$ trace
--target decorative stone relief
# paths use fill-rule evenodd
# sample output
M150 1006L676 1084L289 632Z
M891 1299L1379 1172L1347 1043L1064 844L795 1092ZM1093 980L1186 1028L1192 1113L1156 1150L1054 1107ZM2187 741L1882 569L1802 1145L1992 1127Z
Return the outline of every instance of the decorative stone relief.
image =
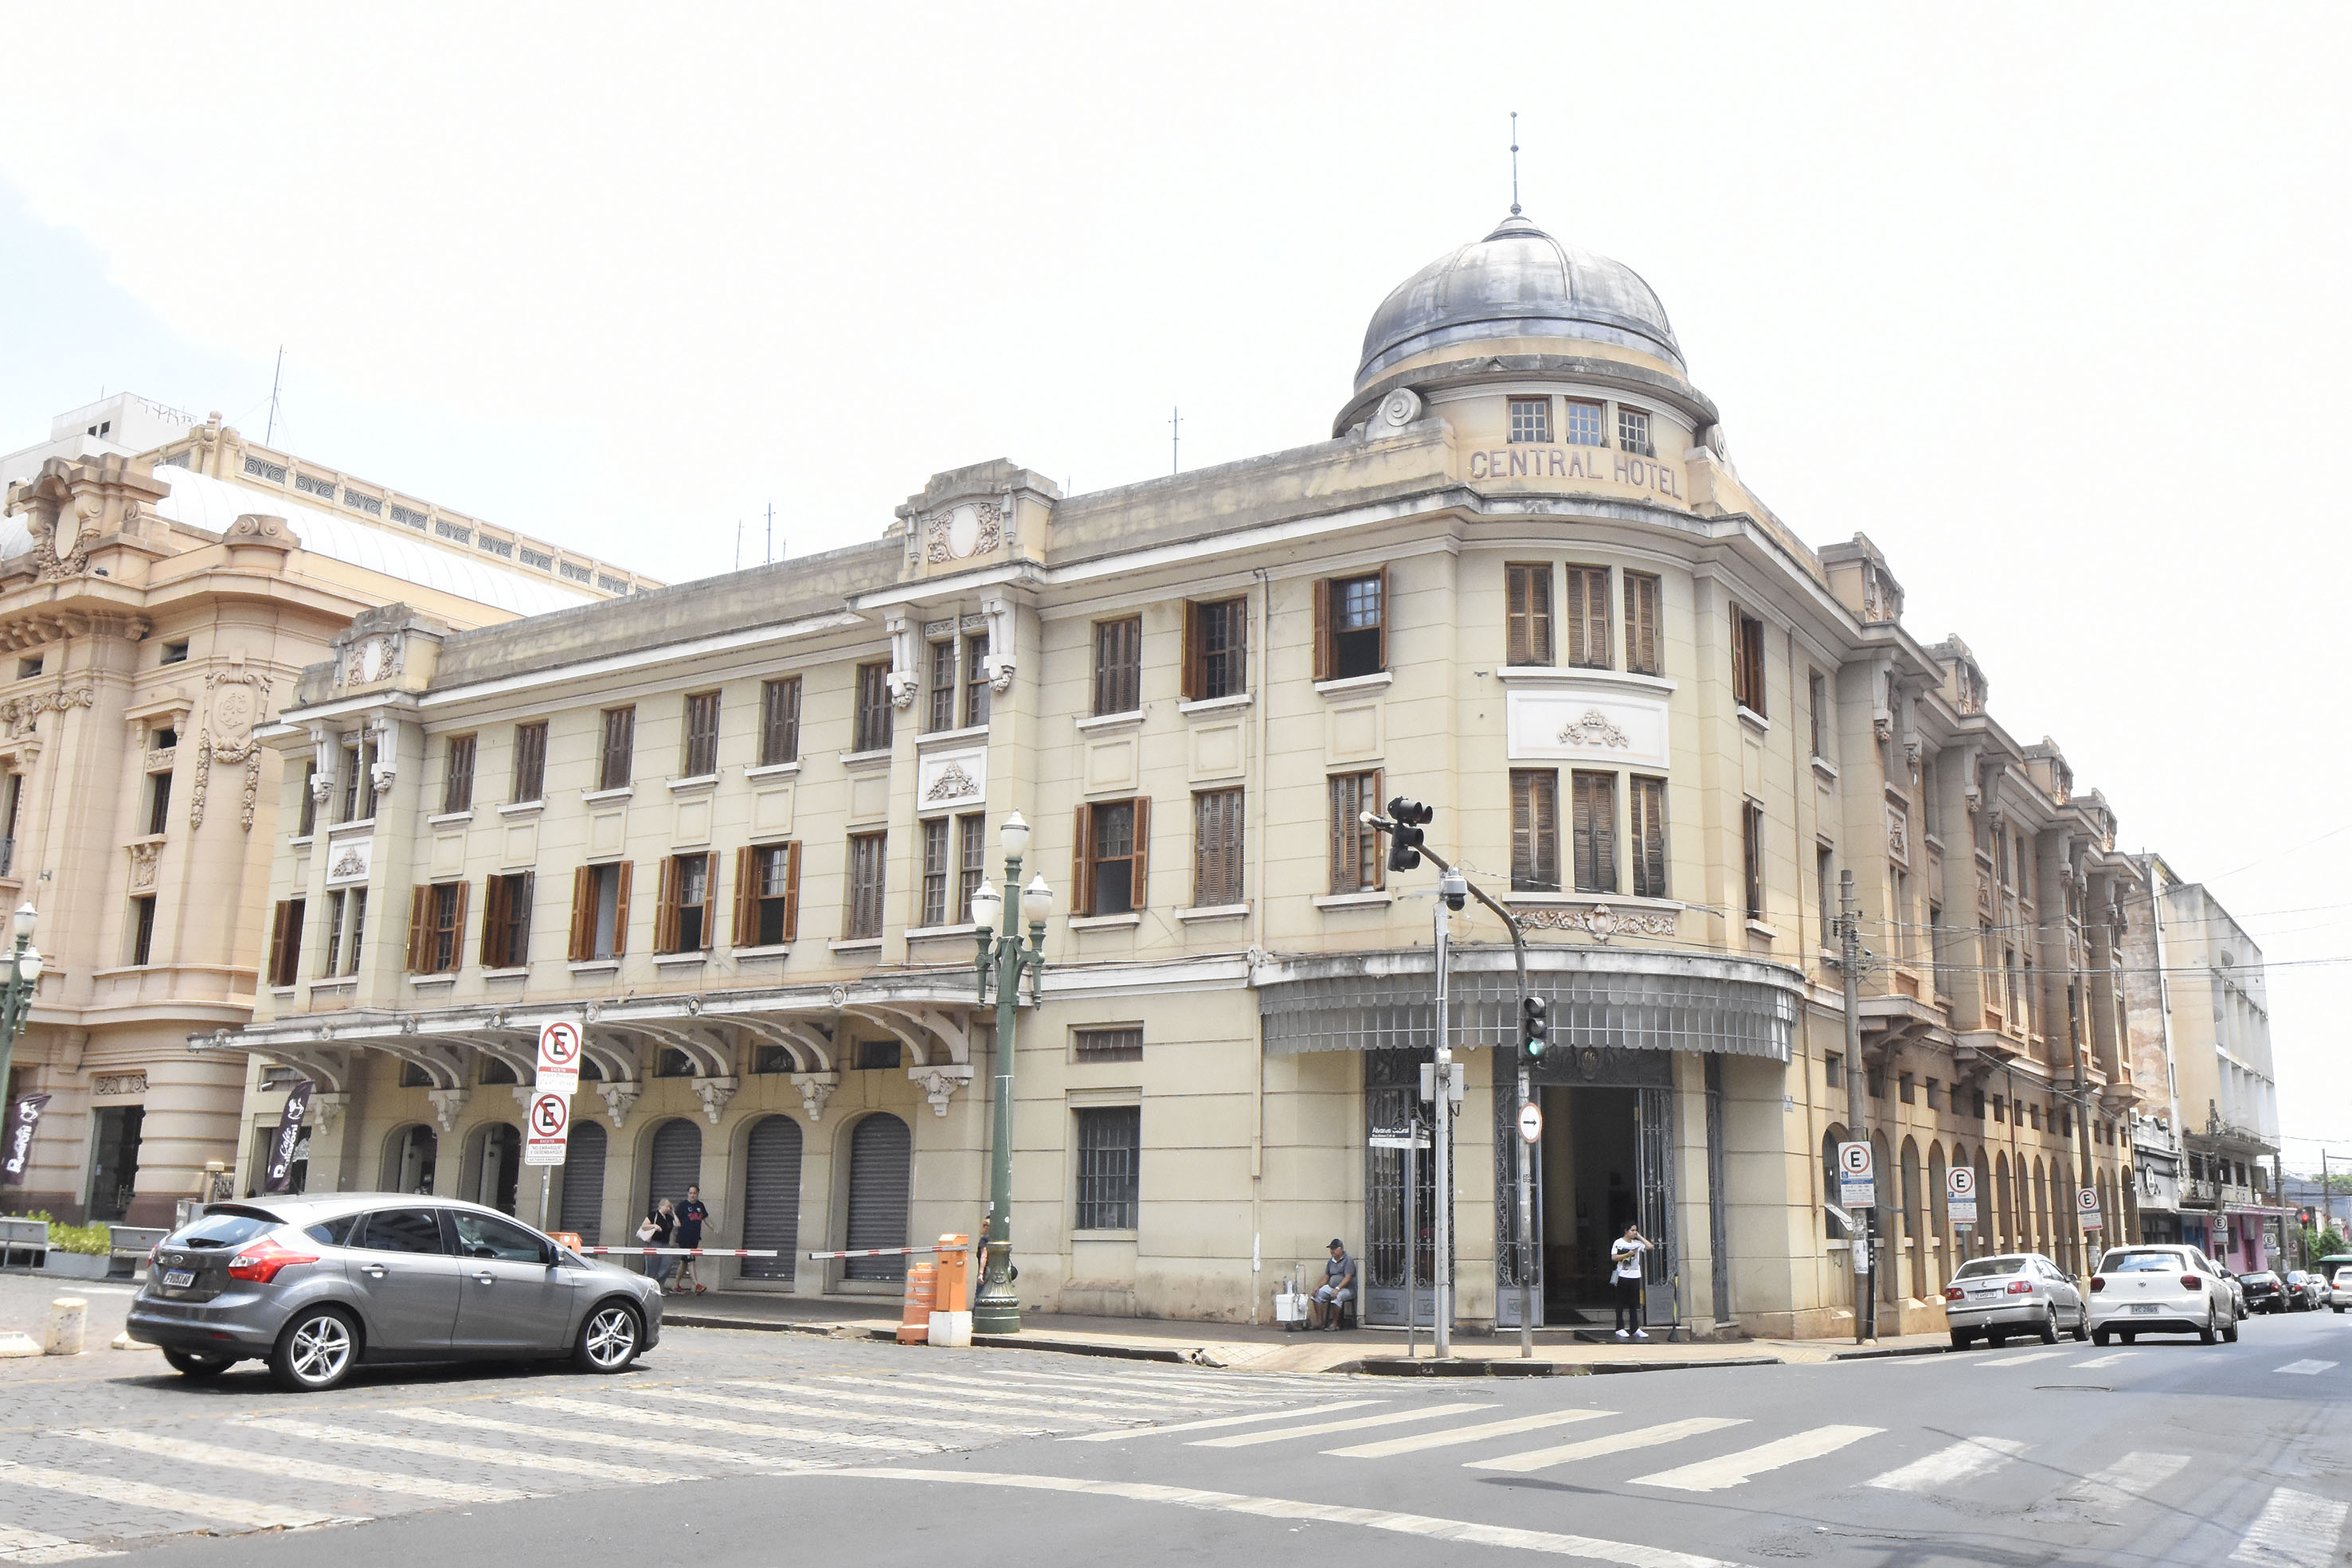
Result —
M38 580L53 580L83 575L89 569L89 559L102 511L102 501L95 495L87 495L64 499L56 507L35 506L27 514L28 530L32 535Z
M897 710L904 711L912 707L919 684L916 673L917 639L914 624L907 615L898 614L886 619L886 628L891 643L890 667L885 678L890 702Z
M921 1086L937 1117L947 1116L950 1103L958 1089L970 1083L974 1071L969 1066L920 1066L908 1069L909 1078Z
M805 1111L812 1124L821 1121L827 1103L840 1084L840 1074L836 1072L822 1072L807 1073L796 1072L790 1075L790 1082L803 1095Z
M147 1092L149 1086L148 1074L143 1071L121 1073L95 1075L92 1083L92 1093L99 1096L138 1094Z
M1382 398L1372 423L1375 430L1384 433L1408 425L1419 418L1423 407L1420 396L1410 388L1397 388Z
M1001 695L1010 688L1016 664L1012 652L1011 601L1000 596L982 601L982 611L988 632L988 651L985 666L992 691Z
M371 873L373 837L342 839L333 842L327 870L327 883L331 886L366 882Z
M1980 871L1977 877L1977 901L1979 911L1990 914L1993 906L1990 879Z
M691 1084L708 1121L716 1125L723 1109L740 1088L740 1080L733 1077L697 1077Z
M1907 827L1907 814L1900 808L1890 804L1886 809L1886 826L1888 852L1895 861L1908 866L1910 852Z
M1523 928L1533 930L1548 929L1583 933L1604 944L1621 934L1670 937L1677 934L1678 912L1637 910L1621 913L1604 903L1583 908L1519 908L1512 912Z
M134 893L152 891L156 886L158 865L163 846L159 843L148 842L130 846L130 888Z
M1557 737L1559 744L1576 746L1605 746L1614 748L1628 748L1632 742L1625 732L1597 709L1588 709L1580 718L1563 727Z
M926 559L934 564L990 554L1003 546L1004 508L992 502L966 502L930 516L924 523Z
M398 723L388 716L380 716L372 722L375 732L375 760L371 766L371 776L375 793L380 799L390 791L396 779L399 730Z
M240 803L240 823L244 831L250 831L254 821L258 791L260 743L254 734L269 685L269 677L259 673L233 669L212 672L206 675L207 711L200 739L192 792L191 826L202 828L207 807L210 771L214 764L244 766L245 775Z
M89 686L69 689L63 688L9 700L0 704L0 722L5 722L11 736L33 733L37 727L38 716L47 710L62 714L77 707L94 706L94 690Z
M606 1104L608 1116L615 1131L622 1130L629 1114L642 1092L642 1086L634 1081L607 1080L597 1082L596 1088Z
M340 1122L349 1107L351 1096L348 1092L314 1092L310 1101L310 1113L314 1131L330 1134Z
M436 1117L445 1134L453 1132L457 1119L470 1096L470 1089L467 1087L428 1090L427 1096L434 1109Z

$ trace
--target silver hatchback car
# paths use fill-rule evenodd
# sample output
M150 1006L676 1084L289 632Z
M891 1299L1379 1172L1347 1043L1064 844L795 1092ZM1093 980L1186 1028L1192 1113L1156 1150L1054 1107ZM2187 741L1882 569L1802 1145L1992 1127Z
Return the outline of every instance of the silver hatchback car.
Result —
M2079 1341L2089 1337L2089 1320L2084 1299L2073 1278L2043 1254L2028 1253L1998 1255L1968 1260L1956 1270L1943 1296L1952 1347L1964 1350L1981 1335L1996 1347L2003 1345L2011 1333L2035 1333L2046 1343L2055 1343L2063 1332Z
M317 1392L339 1385L358 1364L569 1356L583 1372L619 1373L658 1342L662 1301L654 1281L585 1259L498 1210L469 1203L402 1194L338 1193L216 1203L158 1244L126 1324L131 1338L162 1346L168 1364L192 1379L215 1377L240 1360L266 1359L281 1387Z

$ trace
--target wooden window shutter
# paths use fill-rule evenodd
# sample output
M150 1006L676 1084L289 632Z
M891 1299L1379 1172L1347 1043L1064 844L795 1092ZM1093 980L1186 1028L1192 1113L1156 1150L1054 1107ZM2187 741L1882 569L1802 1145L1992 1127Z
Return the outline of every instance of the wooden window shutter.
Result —
M795 841L786 844L785 902L783 938L788 944L796 938L799 904L802 843Z
M1147 907L1150 800L1138 797L1133 802L1133 848L1131 862L1130 909L1139 912Z
M1613 894L1618 891L1617 862L1615 855L1615 775L1596 773L1586 776L1593 794L1592 822L1592 841L1595 861L1596 890Z
M447 970L454 971L462 967L463 946L467 926L470 891L470 883L461 882L456 884L455 908Z
M1630 672L1655 675L1664 673L1659 624L1660 604L1660 580L1656 576L1628 571L1623 575L1627 634L1627 667Z
M1094 854L1092 806L1081 803L1075 810L1072 914L1080 916L1091 915L1093 912L1093 876ZM1018 889L1010 890L1009 896L1017 898Z
M625 955L630 912L634 862L619 862L616 873L615 909L612 956L617 959Z
M719 887L719 857L716 852L707 852L705 855L704 898L701 929L701 950L709 951L715 947L716 916Z
M730 945L738 946L750 946L756 929L756 848L747 846L737 850L735 856L735 885L730 930Z
M1586 611L1584 601L1585 585L1582 571L1570 566L1566 572L1566 597L1564 608L1567 625L1566 651L1568 663L1572 665L1589 664L1585 642Z
M1186 701L1199 700L1202 687L1200 670L1201 643L1198 625L1201 609L1198 604L1189 602L1184 605L1182 633L1181 695Z
M289 966L286 954L290 901L278 901L275 905L269 963L268 984L277 985L288 984Z
M1380 611L1378 623L1377 668L1385 672L1389 667L1389 631L1391 616L1391 608L1390 577L1387 568L1383 567L1378 573Z
M1638 897L1668 898L1664 815L1665 780L1638 777L1632 779L1633 827L1636 872L1634 892Z
M1507 599L1507 648L1505 663L1512 666L1529 663L1529 606L1528 601L1531 590L1531 568L1516 565L1506 565Z
M574 962L584 961L593 956L595 903L594 868L584 865L576 869L573 886L568 954L569 959Z
M1327 782L1330 815L1328 852L1329 889L1333 894L1354 891L1356 873L1350 858L1353 851L1353 838L1349 831L1349 811L1353 800L1350 777L1334 775Z
M412 973L425 973L431 929L432 891L429 885L419 885L413 890L412 909L405 968Z
M675 946L677 908L677 904L680 878L678 862L675 857L665 857L661 862L657 887L657 901L654 944L654 952L666 953L673 950Z
M1358 815L1351 818L1351 825L1360 839L1356 852L1361 855L1365 841L1372 846L1372 888L1378 890L1385 887L1386 856L1381 837L1360 821L1360 810L1381 811L1384 808L1384 771L1376 770L1363 777L1369 781L1369 797L1359 803ZM1386 591L1386 570L1382 574L1382 623L1385 628L1387 610Z
M1312 586L1312 632L1313 637L1312 678L1318 682L1329 679L1331 667L1330 586L1328 580L1318 579Z
M499 967L493 949L495 936L504 925L505 885L499 877L485 878L484 919L478 950L478 961L484 968Z

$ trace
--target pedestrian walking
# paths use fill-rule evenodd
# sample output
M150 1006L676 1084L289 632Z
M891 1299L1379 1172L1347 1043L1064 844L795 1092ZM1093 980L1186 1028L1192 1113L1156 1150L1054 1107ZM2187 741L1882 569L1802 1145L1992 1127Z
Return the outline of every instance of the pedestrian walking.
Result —
M670 1199L661 1198L653 1207L638 1228L636 1233L640 1242L650 1247L667 1248L673 1245L677 1223L674 1207ZM645 1259L645 1275L665 1287L672 1260L656 1254Z
M709 1218L709 1210L700 1197L698 1186L690 1185L684 1199L677 1207L676 1244L682 1249L699 1248L702 1243L704 1226ZM674 1290L677 1294L703 1294L707 1288L698 1276L698 1259L688 1256L680 1260ZM691 1292L687 1288L690 1278L692 1281Z
M1612 1278L1616 1295L1616 1340L1647 1341L1649 1337L1643 1327L1643 1256L1654 1245L1639 1232L1638 1225L1629 1225L1621 1238L1612 1244Z

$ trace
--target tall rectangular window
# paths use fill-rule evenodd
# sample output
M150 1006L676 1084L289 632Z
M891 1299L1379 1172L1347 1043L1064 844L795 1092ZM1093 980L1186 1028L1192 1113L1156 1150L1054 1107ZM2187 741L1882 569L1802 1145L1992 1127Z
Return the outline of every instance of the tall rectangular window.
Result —
M1381 811L1381 771L1330 775L1328 781L1330 810L1330 891L1335 896L1378 890L1383 885L1384 862L1380 834L1361 821L1361 813Z
M926 731L934 733L955 728L959 685L957 678L958 639L951 636L928 644L928 677L926 692Z
M1195 872L1192 903L1195 907L1206 908L1236 905L1244 903L1243 791L1240 788L1197 791L1193 797L1195 811Z
M793 676L764 681L761 689L761 723L757 766L765 767L797 761L801 684L800 676Z
M1549 665L1552 662L1552 569L1549 563L1517 563L1506 565L1507 594L1507 664L1513 665Z
M972 918L971 906L972 895L985 878L986 837L984 813L966 813L957 818L959 860L957 887L953 910L953 923L969 923Z
M1630 673L1657 676L1664 674L1661 594L1661 580L1655 575L1628 571L1623 573L1626 622L1626 667Z
M925 926L940 926L948 924L950 878L950 819L941 816L922 821L922 861L919 925Z
M1560 891L1557 815L1558 773L1549 769L1519 769L1511 771L1512 835L1511 884L1514 892L1551 893Z
M720 718L720 694L714 691L689 695L685 699L685 739L682 760L683 778L703 778L717 774Z
M1666 823L1666 779L1636 775L1630 778L1631 834L1633 855L1633 893L1635 897L1664 899L1670 897Z
M530 872L489 877L485 883L485 909L480 956L483 967L496 969L524 967L529 963L530 925L534 899L535 877Z
M1615 894L1619 888L1616 831L1616 775L1612 772L1575 770L1571 775L1573 865L1576 892Z
M710 901L715 892L716 855L707 852L671 855L664 861L656 917L656 953L684 954L708 950L716 937Z
M988 636L984 632L969 634L964 639L964 703L962 723L969 727L984 727L990 723L992 689L987 664Z
M1762 621L1733 610L1732 616L1735 703L1761 717L1767 714L1766 696L1764 628Z
M1622 449L1645 457L1655 456L1651 430L1651 414L1646 411L1620 404L1618 411L1619 442Z
M156 915L157 899L155 895L145 895L131 899L131 936L129 959L131 965L138 967L148 966L152 960Z
M848 845L848 904L845 912L845 938L856 940L880 937L884 923L884 902L887 871L887 833L852 834Z
M1839 913L1832 851L1830 847L1816 845L1817 895L1822 933L1820 946L1826 949L1838 949L1842 940L1839 928Z
M1150 800L1137 799L1090 803L1078 808L1076 826L1077 849L1075 867L1074 914L1098 916L1127 914L1147 906Z
M319 768L315 760L308 760L304 763L301 793L299 803L297 837L308 838L313 835L316 826L318 802L314 789ZM12 794L10 837L14 832L14 798Z
M598 790L609 790L629 787L633 779L634 725L634 706L605 709L602 715L602 738L598 780Z
M446 814L470 812L473 801L477 737L468 735L450 737L446 744L442 811Z
M172 775L168 770L149 775L147 835L163 835L167 831L172 787Z
M1826 760L1827 753L1824 749L1824 729L1827 714L1827 683L1822 674L1817 670L1809 672L1808 682L1811 756Z
M419 885L414 891L406 963L407 971L415 974L452 973L460 967L462 937L466 922L468 885L461 882Z
M1247 601L1244 598L1186 604L1185 700L1211 700L1241 695L1247 690L1245 665Z
M853 751L861 753L888 749L893 739L893 712L887 685L889 666L886 662L860 664L856 671Z
M1593 446L1604 445L1603 424L1604 407L1601 402L1570 398L1564 406L1564 441L1569 444Z
M346 822L371 819L375 815L376 799L374 767L378 759L376 741L372 732L358 737L341 747L341 812L340 820Z
M1097 716L1134 712L1140 707L1141 622L1139 616L1097 622L1093 628L1094 663L1093 713Z
M359 967L365 923L366 890L361 887L329 894L327 903L327 938L320 972L321 977L333 977L355 974Z
M268 983L274 987L290 987L298 982L303 935L306 900L298 898L278 902L274 912Z
M514 732L514 755L512 802L520 803L541 800L544 796L544 770L548 727L544 721L516 726Z
M1573 566L1566 567L1567 663L1576 667L1610 668L1612 664L1609 568Z
M1550 443L1550 401L1549 397L1513 397L1508 400L1508 443L1513 444Z
M568 954L572 962L618 959L625 956L630 913L633 862L608 862L579 867L576 871Z
M782 946L796 937L799 843L750 846L738 852L737 895L733 945L739 947Z
M1763 808L1757 802L1750 800L1744 803L1742 820L1742 840L1746 915L1747 919L1761 921L1764 913Z
M1077 1186L1075 1228L1079 1230L1131 1230L1137 1226L1139 1155L1139 1106L1090 1107L1077 1109Z
M1353 678L1380 673L1387 668L1386 571L1362 576L1318 581L1314 589L1315 647L1314 677L1317 681Z

